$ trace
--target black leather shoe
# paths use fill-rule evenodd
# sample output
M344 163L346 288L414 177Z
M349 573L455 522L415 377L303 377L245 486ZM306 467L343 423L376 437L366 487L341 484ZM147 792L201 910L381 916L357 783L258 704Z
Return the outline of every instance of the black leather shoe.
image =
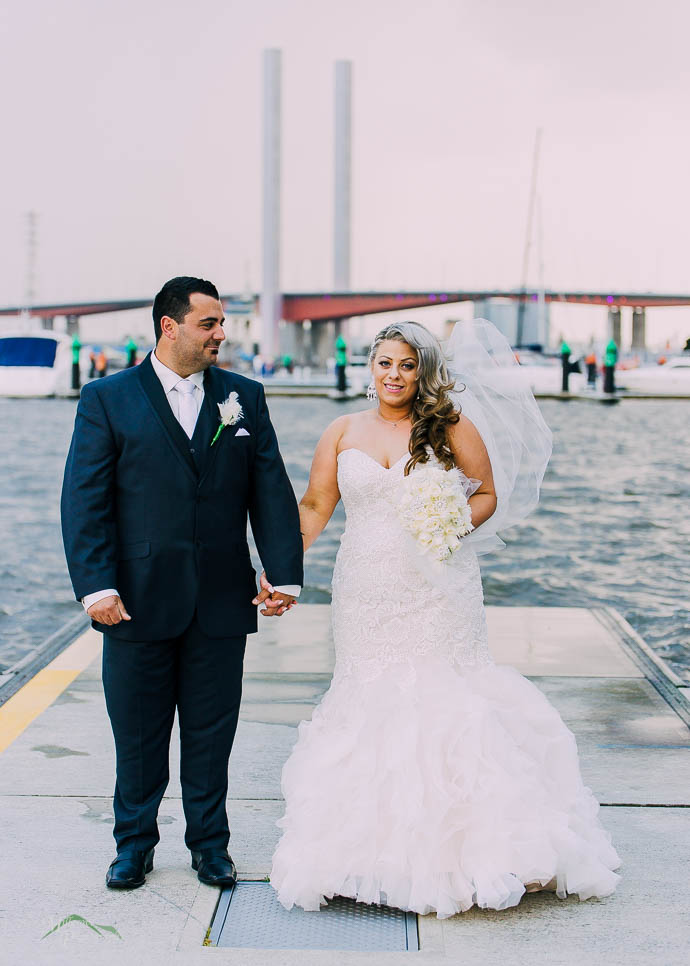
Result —
M197 871L199 880L205 884L220 886L234 886L237 880L237 872L234 864L227 851L216 849L192 851L192 868Z
M127 850L119 853L110 866L106 875L106 884L109 888L118 889L133 889L142 886L145 881L145 875L153 870L153 864L154 848L147 851Z

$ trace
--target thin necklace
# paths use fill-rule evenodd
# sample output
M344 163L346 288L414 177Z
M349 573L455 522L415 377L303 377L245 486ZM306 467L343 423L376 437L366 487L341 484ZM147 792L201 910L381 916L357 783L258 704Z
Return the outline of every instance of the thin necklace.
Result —
M410 414L409 412L397 420L393 420L387 419L381 415L379 406L377 409L377 414L380 419L385 422L391 425L395 428L401 422L408 418Z

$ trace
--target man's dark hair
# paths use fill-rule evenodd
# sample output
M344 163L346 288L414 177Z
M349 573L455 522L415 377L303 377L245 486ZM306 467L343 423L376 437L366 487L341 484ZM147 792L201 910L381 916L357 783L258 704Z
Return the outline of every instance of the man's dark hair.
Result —
M186 315L190 309L190 297L197 292L219 300L219 294L215 286L212 282L199 278L184 276L179 276L167 281L155 297L152 310L156 343L162 335L161 322L162 317L167 316L182 324Z

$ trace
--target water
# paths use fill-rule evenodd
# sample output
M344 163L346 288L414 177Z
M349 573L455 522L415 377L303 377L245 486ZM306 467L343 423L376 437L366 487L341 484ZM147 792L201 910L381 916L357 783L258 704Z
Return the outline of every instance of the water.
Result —
M604 406L589 402L542 401L541 408L556 438L554 455L546 476L540 507L524 525L506 533L506 549L481 558L487 604L567 606L614 605L661 656L690 681L690 619L686 605L690 575L688 499L690 495L690 447L686 436L690 408L686 402L643 401ZM0 673L78 612L66 571L59 528L59 494L63 465L73 425L75 402L68 400L0 400L0 467ZM324 399L272 398L270 408L289 473L299 498L304 491L315 442L330 419L362 407L363 401L340 404ZM307 555L304 602L328 602L332 568L345 518L339 505L330 525Z

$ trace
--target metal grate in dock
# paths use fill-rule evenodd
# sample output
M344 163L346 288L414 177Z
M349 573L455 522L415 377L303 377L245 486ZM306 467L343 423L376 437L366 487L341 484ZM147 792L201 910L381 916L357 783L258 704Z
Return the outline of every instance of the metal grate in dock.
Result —
M418 951L419 944L416 914L383 906L367 905L337 896L318 912L307 912L295 907L288 911L281 906L269 882L240 881L233 889L223 889L211 928L210 944L221 947L277 949L304 949L374 951Z

